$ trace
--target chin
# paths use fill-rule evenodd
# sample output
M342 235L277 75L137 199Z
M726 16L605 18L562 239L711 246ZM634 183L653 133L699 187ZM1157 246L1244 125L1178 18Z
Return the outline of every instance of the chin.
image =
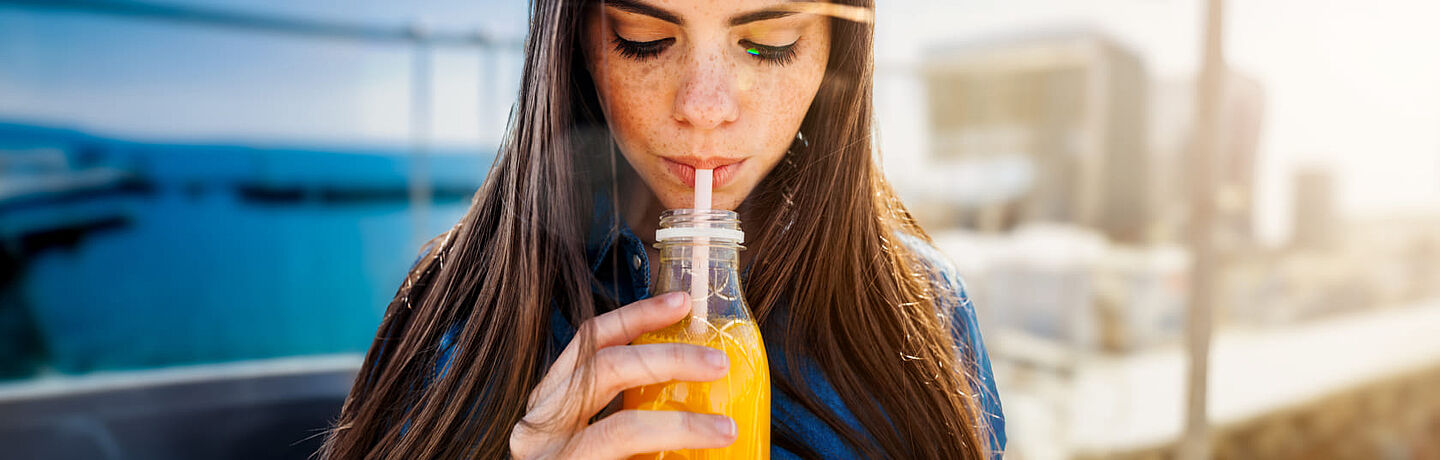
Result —
M743 200L735 199L730 195L726 194L724 195L718 195L713 197L712 204L712 208L730 211L735 211L739 203Z

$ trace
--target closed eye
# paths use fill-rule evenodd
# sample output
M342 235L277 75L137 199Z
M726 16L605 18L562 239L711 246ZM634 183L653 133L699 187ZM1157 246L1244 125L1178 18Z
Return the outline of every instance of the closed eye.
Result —
M746 53L754 56L764 62L782 66L788 64L793 61L797 53L795 47L799 40L786 45L777 46L765 45L742 39L739 43L744 49Z
M675 42L675 38L667 38L643 42L627 40L621 37L617 33L614 37L615 50L624 57L630 58L639 61L643 61L657 56Z

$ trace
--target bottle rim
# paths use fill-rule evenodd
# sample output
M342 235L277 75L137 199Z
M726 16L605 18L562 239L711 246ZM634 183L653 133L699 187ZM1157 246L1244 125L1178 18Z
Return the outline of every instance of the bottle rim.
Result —
M719 209L708 209L678 208L663 211L660 217L662 220L671 219L706 219L712 221L720 222L733 221L732 223L739 224L738 214L734 211Z
M657 243L682 239L705 238L714 239L718 243L740 243L744 241L744 234L739 225L738 214L733 211L718 209L700 209L683 208L666 210L661 214L660 223L661 228L655 232Z

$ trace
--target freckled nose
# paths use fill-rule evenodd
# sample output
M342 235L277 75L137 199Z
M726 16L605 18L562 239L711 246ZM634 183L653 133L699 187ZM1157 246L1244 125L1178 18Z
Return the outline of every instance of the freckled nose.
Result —
M674 115L678 121L686 122L699 129L713 129L735 120L738 115L738 105L734 88L734 77L717 55L692 64L691 68L676 97Z

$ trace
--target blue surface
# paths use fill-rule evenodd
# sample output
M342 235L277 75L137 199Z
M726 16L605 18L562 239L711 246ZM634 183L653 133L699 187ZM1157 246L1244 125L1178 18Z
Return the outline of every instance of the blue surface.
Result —
M323 353L362 352L368 348L381 314L415 256L421 236L412 234L414 224L406 194L409 160L403 152L308 149L262 149L232 146L145 144L103 139L69 131L0 124L0 154L47 146L65 152L71 168L106 167L132 171L144 187L76 197L37 198L9 207L0 202L0 220L30 216L37 209L100 209L123 216L121 224L84 233L74 244L47 246L23 254L18 282L5 288L19 291L20 306L29 310L51 367L69 373ZM428 159L437 193L424 228L424 239L450 228L463 214L493 156L439 152Z

